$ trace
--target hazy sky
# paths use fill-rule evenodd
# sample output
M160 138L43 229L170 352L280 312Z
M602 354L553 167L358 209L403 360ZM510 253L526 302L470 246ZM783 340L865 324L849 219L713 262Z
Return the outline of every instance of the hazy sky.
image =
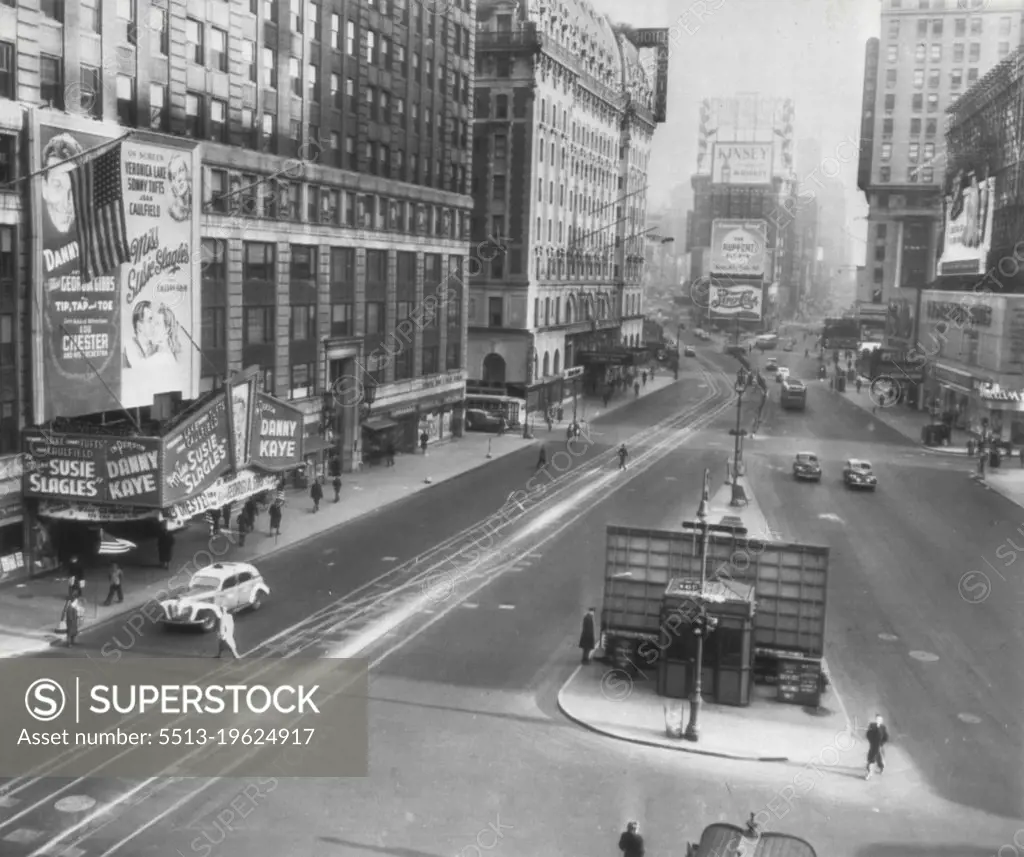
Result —
M738 92L756 92L770 97L791 97L795 103L796 137L818 137L824 157L833 154L842 139L859 139L865 44L868 38L879 35L880 7L878 0L645 0L594 0L596 6L613 20L641 27L675 27L679 34L670 51L668 120L656 130L649 187L649 204L653 209L667 202L670 189L680 182L688 184L696 165L699 104L703 98L726 97ZM841 175L846 188L849 217L867 214L863 196L856 188L857 163L846 146L840 151L847 159ZM798 175L803 176L813 167L797 164ZM706 10L701 21L696 14L702 7Z

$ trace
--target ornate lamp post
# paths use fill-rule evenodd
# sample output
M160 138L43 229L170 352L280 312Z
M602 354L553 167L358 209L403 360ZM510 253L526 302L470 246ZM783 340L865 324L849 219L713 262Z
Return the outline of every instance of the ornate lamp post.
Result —
M717 618L709 616L703 599L707 582L707 566L709 537L711 532L719 532L743 535L747 532L746 528L720 524L711 524L709 520L710 470L705 468L703 494L696 513L696 521L682 521L682 527L687 530L698 530L701 538L700 573L700 587L696 595L698 610L692 622L693 633L696 637L697 645L694 666L695 672L693 690L690 700L689 720L683 737L687 740L695 742L699 741L699 719L702 702L702 680L705 638L717 627L718 622Z
M731 505L740 505L735 491L740 473L741 446L742 438L748 433L741 427L742 407L743 395L750 385L752 379L749 373L742 367L738 369L734 389L737 395L736 423L735 428L730 430L730 434L735 438L734 448L733 475L732 483L734 488Z
M372 378L368 378L365 383L361 386L359 399L361 423L369 418L376 396L378 384L376 380Z

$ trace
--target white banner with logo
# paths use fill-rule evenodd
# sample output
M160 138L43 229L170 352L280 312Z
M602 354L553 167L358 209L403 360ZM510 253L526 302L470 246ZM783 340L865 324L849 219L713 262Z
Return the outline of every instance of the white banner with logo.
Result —
M763 307L763 286L759 284L745 285L726 285L713 281L710 287L710 309L713 316L726 316L732 318L755 320L761 320Z
M213 509L220 509L230 503L238 503L265 491L273 491L278 484L279 476L247 469L241 471L234 476L223 479L198 496L171 506L164 513L165 519L174 527L183 526L189 519Z

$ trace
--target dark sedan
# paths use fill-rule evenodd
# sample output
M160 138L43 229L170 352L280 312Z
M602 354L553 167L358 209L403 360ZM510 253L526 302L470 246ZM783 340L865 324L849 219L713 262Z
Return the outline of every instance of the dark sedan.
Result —
M855 488L875 491L877 487L877 479L873 473L873 469L871 463L865 460L851 459L847 461L843 473L844 483L849 488Z
M818 458L814 453L803 452L796 455L793 466L793 471L795 479L800 480L806 480L820 482L822 477L822 469Z

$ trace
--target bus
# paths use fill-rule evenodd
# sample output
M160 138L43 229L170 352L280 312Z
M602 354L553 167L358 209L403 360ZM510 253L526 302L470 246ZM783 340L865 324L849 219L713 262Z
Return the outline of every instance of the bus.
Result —
M485 411L497 417L504 416L508 428L522 426L522 419L525 414L526 404L525 400L509 396L492 394L467 394L465 401L466 410L476 410Z
M781 404L784 409L797 410L804 410L806 406L806 400L807 392L806 387L801 381L795 380L785 380L782 385L780 400Z

